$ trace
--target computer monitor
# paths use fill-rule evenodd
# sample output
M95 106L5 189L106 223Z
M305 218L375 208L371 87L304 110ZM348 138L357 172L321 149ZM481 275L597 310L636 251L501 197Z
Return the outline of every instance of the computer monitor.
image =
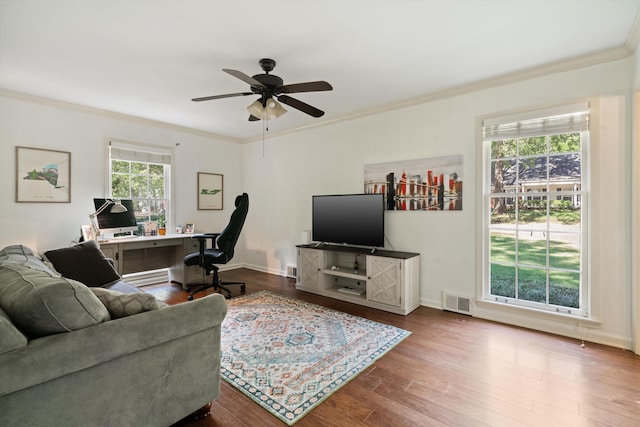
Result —
M127 210L124 212L112 212L112 208L115 203L115 199L94 198L94 205L97 212L108 201L111 205L106 207L96 216L98 228L101 235L108 234L115 234L128 233L132 234L138 230L138 225L135 215L133 201L129 199L121 199L120 202Z

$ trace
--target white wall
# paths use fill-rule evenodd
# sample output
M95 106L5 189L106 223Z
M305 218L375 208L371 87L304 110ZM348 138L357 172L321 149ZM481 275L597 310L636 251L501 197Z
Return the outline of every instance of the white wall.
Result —
M587 331L573 324L480 308L475 315L628 348L632 342L631 269L631 178L632 174L631 101L636 78L633 71L635 58L617 61L430 102L398 110L266 139L242 145L139 120L125 119L118 116L0 93L0 204L0 246L21 243L40 251L65 245L78 236L80 224L87 223L93 197L104 195L105 163L104 139L108 137L175 147L175 204L178 223L195 222L197 231L219 230L227 222L235 195L245 190L250 196L250 210L235 261L257 269L282 274L287 265L296 265L295 245L300 243L301 230L311 229L311 195L362 192L364 164L455 154L464 155L464 204L462 212L387 212L386 233L393 249L420 252L420 295L422 304L440 308L442 291L475 297L478 278L478 187L480 168L478 161L478 123L484 117L590 99L594 107L592 131L591 281L599 325ZM72 202L68 204L39 204L15 203L15 145L72 151ZM224 211L198 211L196 207L196 175L198 171L224 174ZM277 120L269 126L277 133Z
M295 244L299 244L301 231L311 228L311 195L316 194L363 192L363 169L365 164L455 154L464 155L464 185L463 208L462 212L386 212L386 233L394 249L420 252L420 297L423 305L441 307L442 291L475 297L476 293L478 254L478 185L481 171L477 156L478 126L482 117L590 99L595 107L592 131L592 264L591 279L595 295L601 295L595 309L602 325L586 332L573 320L570 324L501 313L496 316L498 320L589 339L623 347L631 347L631 268L629 227L631 210L630 197L631 139L629 133L633 59L626 59L426 103L416 106L267 139L263 150L262 140L244 146L245 172L245 187L252 197L252 213L247 222L247 263L254 267L277 273L296 263ZM488 309L478 310L477 315L490 318L495 314ZM277 132L277 121L269 127Z
M92 200L105 194L106 163L105 137L161 145L174 149L175 185L174 205L177 223L194 222L198 231L218 231L228 220L235 196L242 191L242 151L240 145L139 120L129 119L30 97L13 96L0 96L0 185L0 248L12 244L23 244L39 251L67 245L80 234L80 225L89 223L88 215L94 210ZM71 203L15 203L15 146L46 148L71 152ZM224 211L197 211L197 171L224 174Z

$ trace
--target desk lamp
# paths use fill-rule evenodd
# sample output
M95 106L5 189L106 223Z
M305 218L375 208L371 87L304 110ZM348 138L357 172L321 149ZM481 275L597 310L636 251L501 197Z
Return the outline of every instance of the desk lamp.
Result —
M110 206L113 205L110 210L111 213L123 213L129 211L122 203L120 199L112 200L114 199L106 199L103 205L99 207L96 211L89 215L92 227L94 231L96 238L98 238L100 234L99 228L96 222L96 219L99 214L105 210Z

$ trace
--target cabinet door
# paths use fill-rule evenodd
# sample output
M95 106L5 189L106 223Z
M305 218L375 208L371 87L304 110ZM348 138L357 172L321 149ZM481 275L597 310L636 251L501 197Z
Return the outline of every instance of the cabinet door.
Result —
M114 267L120 275L121 267L120 262L119 249L118 245L114 244L101 244L100 249L104 254L106 258L113 259Z
M298 248L298 263L297 267L298 275L298 282L304 286L318 289L322 289L322 259L323 251L314 249Z
M184 289L189 284L201 284L207 281L204 269L196 265L194 266L186 266L183 261L183 257L192 253L199 252L199 241L194 238L184 238L184 251L177 262L184 277L176 280L183 284Z
M368 300L397 307L401 306L402 285L401 280L401 260L392 258L372 256L367 256L367 289L366 294Z

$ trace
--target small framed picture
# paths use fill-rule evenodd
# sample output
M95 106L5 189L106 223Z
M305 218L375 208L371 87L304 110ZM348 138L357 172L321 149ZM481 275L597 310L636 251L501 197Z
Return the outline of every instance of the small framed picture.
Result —
M223 174L218 174L198 172L197 174L198 196L198 210L223 210Z
M156 221L148 221L144 223L144 235L147 236L154 236L158 234L158 222Z
M95 236L94 231L91 225L81 225L81 235L83 239L83 241L94 240L95 240Z
M185 226L185 233L194 233L195 229L195 227L194 223L186 223Z

